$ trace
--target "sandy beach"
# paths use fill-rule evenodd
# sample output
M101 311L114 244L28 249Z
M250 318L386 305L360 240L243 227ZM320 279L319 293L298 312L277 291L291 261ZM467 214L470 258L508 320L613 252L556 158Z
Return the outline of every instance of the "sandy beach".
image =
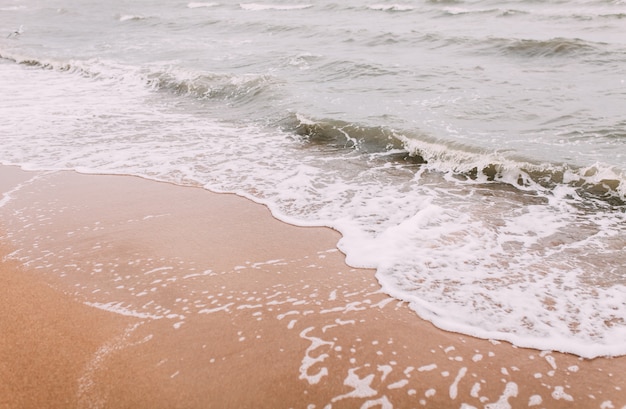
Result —
M341 236L331 229L294 227L274 219L266 207L233 195L216 194L197 187L183 187L126 176L84 175L72 172L36 172L6 166L0 167L0 276L2 281L0 303L0 408L421 408L626 408L626 357L585 360L567 354L518 348L507 344L439 330L413 313L405 304L382 293L372 271L349 267L335 245Z

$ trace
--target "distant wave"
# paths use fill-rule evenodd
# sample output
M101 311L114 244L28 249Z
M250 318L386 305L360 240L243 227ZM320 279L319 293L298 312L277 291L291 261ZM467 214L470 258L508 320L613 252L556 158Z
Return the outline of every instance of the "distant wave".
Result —
M416 8L410 5L398 4L375 4L373 5L368 6L369 9L380 11L410 11L415 9Z
M0 7L0 11L14 11L26 9L26 6L20 5L21 6L16 6Z
M153 71L141 74L149 87L154 89L171 92L182 95L187 95L198 99L215 100L222 100L240 104L251 102L256 102L271 90L275 81L270 75L255 74L239 75L211 73L189 72L178 70L163 70L159 68Z
M305 9L313 7L313 4L286 5L270 4L248 3L241 3L240 6L242 9L252 11L277 10L298 10Z
M193 8L214 7L219 5L219 3L211 2L191 2L187 4L188 9L189 8Z
M426 2L433 4L460 4L464 2L463 0L429 0Z
M599 15L599 17L606 18L622 19L626 19L626 13L616 13L612 14L603 14Z
M332 61L319 67L320 71L320 79L327 81L333 80L348 79L381 77L387 75L394 75L395 71L389 69L379 64L362 62L357 62L346 60L345 61L340 60L336 61ZM377 39L369 44L373 45L381 39Z
M468 8L456 5L452 6L445 7L441 10L445 16L453 17L467 15L474 15L491 14L495 15L499 17L512 17L522 15L526 15L530 12L521 10L514 9L492 8L477 9L473 8ZM453 2L450 2L450 4L457 4Z
M253 101L271 89L275 81L271 76L259 74L235 75L224 73L196 72L164 67L134 67L117 64L99 59L62 61L48 60L41 60L25 56L3 54L0 49L0 58L10 60L19 64L67 72L76 73L82 76L98 79L107 78L125 82L130 86L146 86L154 90L169 92L194 98L208 100L220 100L241 104Z
M447 14L450 15L479 14L483 14L499 12L501 9L472 9L461 7L447 7L442 10Z
M598 44L596 44L575 38L554 38L547 40L521 39L491 39L486 42L501 54L524 57L560 57L593 53L599 50Z
M120 22L131 21L137 21L146 19L146 17L138 15L120 15L119 14L118 19Z

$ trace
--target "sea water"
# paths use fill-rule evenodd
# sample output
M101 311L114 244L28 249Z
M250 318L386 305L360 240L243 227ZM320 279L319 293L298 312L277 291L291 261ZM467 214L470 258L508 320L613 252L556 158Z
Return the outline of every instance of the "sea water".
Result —
M442 328L481 337L506 340L520 346L569 352L585 357L626 354L626 2L622 0L566 0L539 2L530 0L290 1L233 2L49 0L4 0L0 5L0 163L20 165L27 169L72 169L82 172L129 174L242 195L269 206L275 216L292 224L329 226L343 233L338 245L352 266L374 268L385 292L407 302L417 314Z

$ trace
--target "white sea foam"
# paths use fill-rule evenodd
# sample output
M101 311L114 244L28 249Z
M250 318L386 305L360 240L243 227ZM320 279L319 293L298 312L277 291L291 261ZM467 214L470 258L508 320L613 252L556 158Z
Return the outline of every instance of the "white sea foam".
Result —
M504 390L502 394L499 398L497 402L492 403L485 406L485 409L511 409L512 407L508 400L509 398L513 397L517 397L518 393L518 385L513 382L508 382L506 385Z
M459 383L461 380L465 375L467 371L467 367L461 367L459 371L453 382L450 386L449 391L449 395L452 400L456 399L458 395L458 387Z
M402 379L387 386L388 389L398 389L402 388L408 384L410 382L406 379Z
M475 398L479 398L480 395L479 394L481 389L481 385L479 382L475 382L470 392L470 396Z
M320 368L319 364L326 360L329 356L327 353L314 352L318 356L312 357L311 353L319 348L328 347L332 348L334 346L334 342L323 340L320 338L308 335L314 328L314 327L308 327L300 333L300 337L311 342L305 353L305 355L302 360L302 363L299 369L300 373L299 379L306 380L310 385L318 384L322 378L328 375L328 370L325 366ZM314 365L317 371L314 374L310 374L309 372Z
M437 365L433 363L434 364L425 365L418 368L418 371L421 372L427 371L431 371L437 368Z
M567 393L566 394L565 390L563 386L555 386L553 391L551 395L555 400L559 400L574 401L573 397Z

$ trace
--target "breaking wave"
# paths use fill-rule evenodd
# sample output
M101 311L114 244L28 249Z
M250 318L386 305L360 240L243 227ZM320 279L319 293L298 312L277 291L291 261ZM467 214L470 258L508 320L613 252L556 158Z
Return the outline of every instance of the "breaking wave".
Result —
M566 164L542 164L508 158L496 152L482 152L467 146L439 141L423 133L396 130L383 126L366 126L338 120L326 120L316 121L299 114L294 114L279 123L282 127L313 146L324 146L336 149L355 150L364 154L390 154L386 159L417 165L423 165L435 171L453 174L459 180L486 182L503 182L525 189L531 187L550 190L563 186L573 188L582 199L596 200L599 204L626 208L626 174L624 170L598 163L576 168Z

